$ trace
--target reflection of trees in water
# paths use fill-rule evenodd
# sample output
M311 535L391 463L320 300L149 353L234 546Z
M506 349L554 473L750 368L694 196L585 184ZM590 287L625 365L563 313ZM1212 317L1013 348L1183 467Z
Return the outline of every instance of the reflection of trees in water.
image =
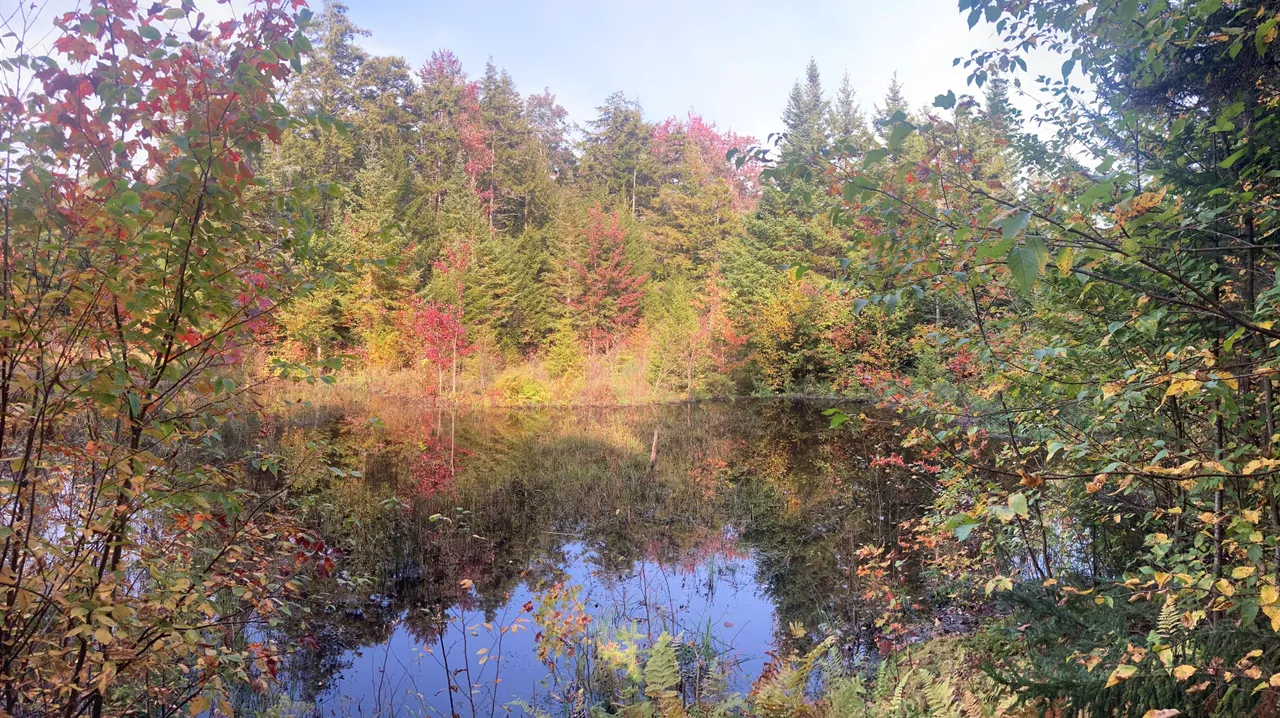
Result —
M585 546L600 578L624 580L647 562L687 574L713 557L741 557L748 548L754 553L759 580L776 606L779 627L795 621L808 626L855 627L871 615L857 584L854 552L863 543L893 544L896 524L909 517L923 496L922 486L901 469L870 467L868 460L893 440L893 426L871 422L860 432L828 432L820 406L749 402L736 404L459 415L379 408L380 425L357 418L311 430L328 442L329 459L364 473L364 478L337 477L317 488L307 517L321 536L345 549L344 573L313 587L307 612L278 629L295 649L286 666L298 696L313 698L342 667L341 658L348 650L385 643L399 623L423 645L440 642L453 615L473 611L491 623L519 585L554 585L566 563L569 543ZM649 448L655 427L659 437L657 465L650 473ZM427 472L431 491L420 490Z

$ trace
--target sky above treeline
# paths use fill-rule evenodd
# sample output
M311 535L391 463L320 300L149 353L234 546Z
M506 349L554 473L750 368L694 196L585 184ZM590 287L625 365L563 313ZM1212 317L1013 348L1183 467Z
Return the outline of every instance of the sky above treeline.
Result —
M453 50L471 76L480 76L488 59L509 71L523 94L550 88L575 123L587 122L607 95L617 90L642 103L650 120L683 115L693 110L724 128L761 139L781 129L780 118L789 90L812 56L822 69L824 86L833 92L847 69L864 110L879 102L895 70L913 107L926 104L949 89L964 92L967 70L952 65L953 59L994 42L991 28L984 23L970 31L954 0L816 0L779 3L760 0L502 0L489 2L398 0L348 0L352 20L372 33L360 42L370 53L402 56L416 67L436 49Z
M466 0L346 0L352 20L371 34L358 42L373 54L402 56L415 68L439 48L454 51L472 78L480 76L488 59L508 71L524 94L550 89L578 125L589 121L607 96L617 90L642 103L651 121L695 111L718 126L761 139L782 129L780 118L788 93L811 57L818 61L827 91L832 94L847 70L865 111L880 101L895 71L913 108L930 104L935 96L950 90L980 94L978 88L966 86L967 70L953 65L953 59L996 44L992 27L981 22L971 31L955 0L797 0L786 2L759 0L494 0L483 3ZM32 38L50 40L53 17L82 4L84 0L36 0L38 20ZM194 0L213 22L247 9L247 0ZM318 14L325 0L310 0L310 5ZM12 8L17 0L0 0L0 7Z

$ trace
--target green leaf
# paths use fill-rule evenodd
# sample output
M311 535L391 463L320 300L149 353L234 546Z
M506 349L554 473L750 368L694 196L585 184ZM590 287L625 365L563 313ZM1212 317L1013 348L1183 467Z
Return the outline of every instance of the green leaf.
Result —
M675 696L674 688L680 682L680 672L677 657L671 645L671 636L665 630L654 643L644 667L645 695L654 701Z
M1009 239L1015 237L1023 230L1027 227L1031 216L1029 212L1024 212L1009 216L1001 223L1002 234L1005 239Z
M1265 56L1269 45L1273 38L1272 33L1280 16L1275 16L1259 25L1255 33L1255 48L1260 56Z
M1038 236L1028 236L1025 241L1025 245L1036 257L1038 264L1038 272L1043 272L1049 261L1049 252L1042 238Z
M944 95L940 94L935 97L934 106L944 109L950 109L954 107L957 99L953 91L949 91Z
M1027 500L1024 494L1020 493L1015 493L1010 496L1008 500L1009 507L1014 513L1023 518L1029 518L1029 510Z
M187 15L181 8L169 8L163 13L162 17L167 20L174 20L183 18Z
M1119 9L1119 15L1121 20L1126 23L1133 21L1136 17L1139 7L1139 0L1123 0Z
M1248 152L1248 148L1242 148L1219 163L1219 167L1226 169L1231 167Z
M960 541L965 541L974 529L981 525L980 524L974 523L967 523L956 527L954 530L955 537Z
M888 156L888 150L881 148L868 151L864 157L863 168L866 169L880 162Z
M141 411L140 401L137 395L133 392L129 392L127 395L127 399L130 409L130 413L131 417L136 418L140 417Z
M1062 74L1065 81L1068 78L1073 70L1076 62L1074 58L1066 60L1062 65Z
M894 129L889 138L889 142L890 146L895 147L899 146L905 138L915 130L915 126L907 122L900 122Z
M1020 290L1024 293L1029 293L1033 287L1039 272L1040 262L1034 251L1026 247L1014 247L1009 252L1006 263Z

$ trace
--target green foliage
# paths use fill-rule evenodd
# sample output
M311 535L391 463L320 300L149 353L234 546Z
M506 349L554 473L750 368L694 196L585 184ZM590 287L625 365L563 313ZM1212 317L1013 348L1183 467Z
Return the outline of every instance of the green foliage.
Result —
M504 406L529 406L544 405L550 402L552 396L547 387L540 381L521 372L508 372L498 376L490 390L497 398L498 403Z
M645 696L660 705L668 703L677 698L675 688L680 684L680 674L675 652L672 646L672 638L665 630L654 642L644 666Z
M548 343L545 360L545 364L550 375L555 378L575 377L582 371L585 360L585 353L580 339L571 322L567 319L557 322Z

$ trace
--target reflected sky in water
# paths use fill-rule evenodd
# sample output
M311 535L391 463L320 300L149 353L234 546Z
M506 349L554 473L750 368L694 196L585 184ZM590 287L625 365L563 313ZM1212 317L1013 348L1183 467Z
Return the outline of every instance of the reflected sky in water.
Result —
M627 704L626 656L645 651L664 631L676 637L685 702L748 691L772 656L806 648L827 635L837 635L846 653L865 649L868 628L880 609L866 603L857 575L857 549L894 542L901 521L915 514L928 483L898 462L872 461L900 449L892 422L858 420L832 432L822 404L763 401L640 408L453 413L386 403L277 420L263 431L291 467L337 466L347 473L295 468L294 483L305 489L305 519L319 537L343 552L338 574L311 586L309 605L278 625L268 638L291 648L281 667L285 695L241 696L243 711L293 715L527 715L535 708L551 715L571 715L582 706ZM655 432L658 436L658 462L649 466Z

